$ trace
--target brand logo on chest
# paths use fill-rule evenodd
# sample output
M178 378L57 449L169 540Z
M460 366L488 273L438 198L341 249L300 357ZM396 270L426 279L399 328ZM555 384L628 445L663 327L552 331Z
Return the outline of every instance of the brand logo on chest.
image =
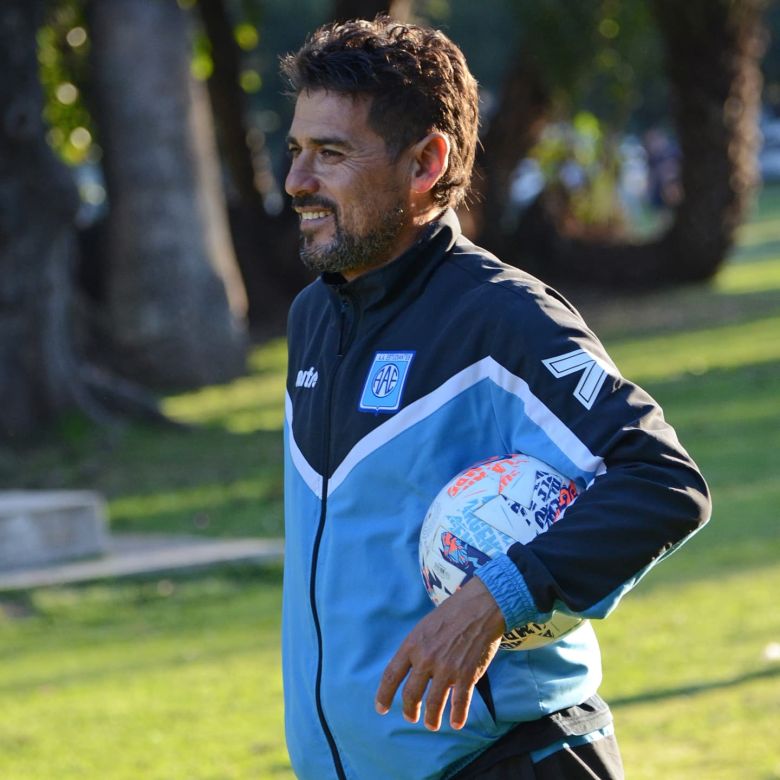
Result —
M402 352L377 352L368 372L361 397L359 407L360 411L375 412L394 412L400 408L403 391L415 353L411 350Z

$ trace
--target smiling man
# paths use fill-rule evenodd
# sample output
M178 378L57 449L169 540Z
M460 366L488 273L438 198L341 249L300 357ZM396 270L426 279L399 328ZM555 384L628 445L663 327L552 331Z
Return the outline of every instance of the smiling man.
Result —
M429 194L447 168L450 144L448 137L440 132L428 132L413 145L391 153L384 138L371 123L372 97L359 94L342 94L325 89L306 89L299 94L288 139L288 147L292 162L285 186L301 219L301 258L310 270L340 272L348 280L369 269L386 263L398 256L413 244L422 229L436 218L442 209Z
M414 242L419 225L409 219L410 202L405 190L404 172L388 156L384 140L369 125L370 100L319 91L301 93L296 105L295 115L288 139L288 148L293 161L287 181L287 189L293 196L293 207L301 216L301 258L310 270L340 272L349 278L371 267L390 261Z
M524 653L498 649L502 632L547 619L554 609L582 618L604 618L640 578L709 518L707 487L651 397L623 378L577 312L559 294L464 239L453 210L467 195L477 138L479 93L460 50L441 32L380 18L323 27L281 65L297 104L287 140L291 159L286 187L300 220L300 259L320 276L298 296L290 312L285 437L286 538L283 649L287 741L295 773L303 779L387 780L623 777L609 709L596 693L601 679L598 643L588 621L559 641ZM473 462L510 452L524 452L545 461L577 483L582 495L546 533L484 564L470 581L434 610L418 569L417 543L427 507L444 483Z

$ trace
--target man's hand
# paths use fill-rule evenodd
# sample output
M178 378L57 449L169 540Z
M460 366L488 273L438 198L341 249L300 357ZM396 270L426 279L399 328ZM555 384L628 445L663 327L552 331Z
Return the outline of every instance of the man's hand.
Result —
M375 704L378 713L386 714L403 679L408 676L402 695L404 717L415 724L419 719L422 699L427 689L424 724L430 730L438 731L447 699L452 690L450 725L458 730L465 725L475 684L481 678L497 651L505 626L502 614L491 594L477 577L473 577L469 582L419 622L406 638L384 671Z

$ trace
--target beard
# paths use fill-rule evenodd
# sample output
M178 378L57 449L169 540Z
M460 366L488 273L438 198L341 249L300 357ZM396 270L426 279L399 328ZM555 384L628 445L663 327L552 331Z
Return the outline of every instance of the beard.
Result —
M320 200L315 203L301 198L298 205L322 205L332 210L335 224L335 233L330 242L324 245L314 245L311 237L302 232L299 241L299 252L301 260L307 269L319 273L362 272L392 259L394 248L405 225L405 211L400 202L394 206L377 213L374 226L364 234L350 232L343 228L334 204Z

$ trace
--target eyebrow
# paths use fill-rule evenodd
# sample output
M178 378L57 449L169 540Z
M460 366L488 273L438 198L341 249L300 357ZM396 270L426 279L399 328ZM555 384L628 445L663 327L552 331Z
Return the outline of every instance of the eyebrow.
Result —
M333 146L347 150L351 150L355 148L350 142L343 138L334 136L332 137L328 137L312 138L308 139L309 144L316 147L329 146ZM294 136L288 135L286 139L287 144L302 145Z

